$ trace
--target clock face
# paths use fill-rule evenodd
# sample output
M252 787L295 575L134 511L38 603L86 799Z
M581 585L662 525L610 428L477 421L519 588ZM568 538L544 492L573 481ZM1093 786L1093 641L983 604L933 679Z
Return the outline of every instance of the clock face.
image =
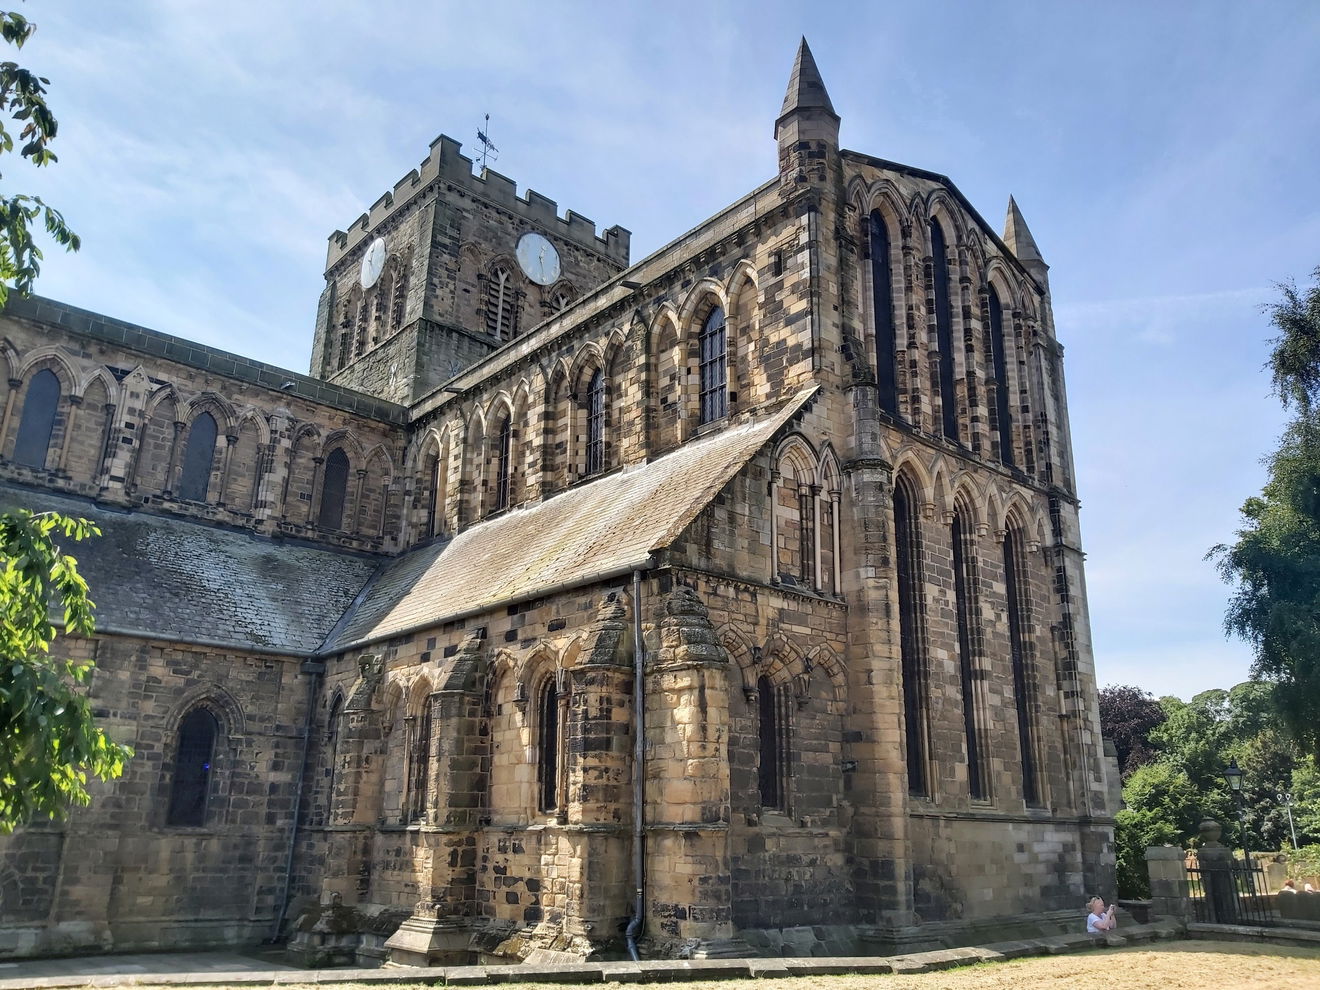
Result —
M516 253L520 267L531 280L542 286L551 285L560 278L560 262L558 253L552 244L542 234L530 232L521 237L518 243Z
M378 237L368 247L363 257L360 272L360 285L365 289L371 288L379 278L386 259L386 247L383 238Z

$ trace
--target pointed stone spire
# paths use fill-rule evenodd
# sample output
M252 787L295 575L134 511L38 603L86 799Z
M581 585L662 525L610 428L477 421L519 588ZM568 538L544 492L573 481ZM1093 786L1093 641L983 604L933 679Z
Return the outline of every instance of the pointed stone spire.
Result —
M1048 287L1048 264L1046 264L1014 198L1010 195L1003 237L1004 242L1018 260L1043 286Z
M805 37L802 37L796 57L780 114L780 119L792 112L811 109L824 110L838 119L827 91Z
M790 187L798 182L823 181L827 174L830 157L837 158L839 125L840 119L833 106L807 42L803 36L796 56L785 97L775 127L781 178Z

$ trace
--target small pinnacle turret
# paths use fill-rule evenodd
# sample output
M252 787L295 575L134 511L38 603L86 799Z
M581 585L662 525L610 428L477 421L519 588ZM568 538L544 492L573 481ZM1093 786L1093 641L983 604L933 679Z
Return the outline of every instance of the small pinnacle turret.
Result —
M1010 196L1003 236L1004 242L1018 260L1043 286L1048 287L1048 265L1044 260L1020 210L1011 194Z
M796 181L823 180L825 175L825 161L829 154L838 150L839 116L836 112L807 42L803 36L796 56L783 103L775 125L775 135L778 145L781 178Z
M838 118L805 37L802 37L780 113L780 120L791 113L809 110L824 110L837 121Z

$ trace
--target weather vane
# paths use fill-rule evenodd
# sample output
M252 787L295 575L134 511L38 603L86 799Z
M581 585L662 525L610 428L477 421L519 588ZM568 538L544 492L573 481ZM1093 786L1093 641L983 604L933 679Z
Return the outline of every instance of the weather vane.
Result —
M478 129L477 136L482 149L479 158L481 171L485 171L489 162L498 159L498 148L493 144L488 135L490 130L489 125L490 116L488 112L484 117L484 129Z

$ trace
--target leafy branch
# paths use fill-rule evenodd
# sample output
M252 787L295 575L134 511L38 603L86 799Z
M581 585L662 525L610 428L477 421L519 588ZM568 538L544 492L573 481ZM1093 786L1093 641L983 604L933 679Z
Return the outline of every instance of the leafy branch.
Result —
M58 631L51 612L61 616L64 631L88 640L94 632L94 607L74 556L61 550L55 536L76 542L100 534L94 523L49 512L40 513L18 510L0 515L0 701L0 833L6 833L40 815L62 818L69 804L89 804L88 773L107 780L120 775L132 749L115 743L96 724L84 687L93 668L91 659L49 656Z
M69 227L61 213L35 195L0 195L0 306L4 305L11 287L26 296L39 274L43 253L32 236L38 222L55 243L70 251L77 251L81 244L79 236ZM0 155L14 152L17 142L19 155L39 167L56 162L58 158L49 146L58 132L58 124L46 101L47 78L36 75L13 61L2 61L0 65ZM32 36L37 26L18 13L0 11L0 37L20 50Z

